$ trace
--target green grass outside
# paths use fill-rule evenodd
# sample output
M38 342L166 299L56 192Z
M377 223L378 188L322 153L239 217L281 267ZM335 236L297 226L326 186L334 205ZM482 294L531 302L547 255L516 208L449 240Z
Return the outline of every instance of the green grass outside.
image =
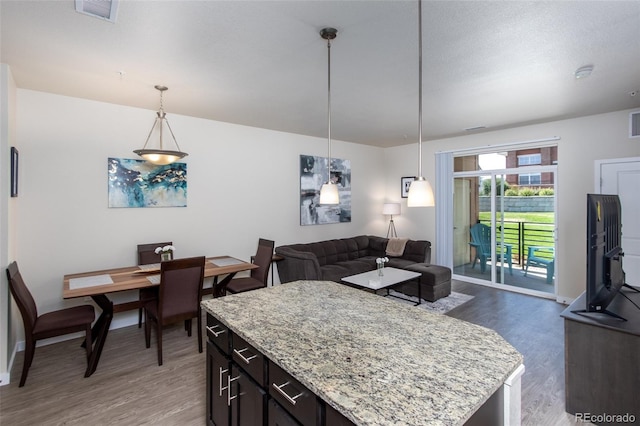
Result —
M506 221L529 222L554 224L554 212L504 212L504 220ZM490 212L479 212L479 218L481 222L490 221L491 217Z

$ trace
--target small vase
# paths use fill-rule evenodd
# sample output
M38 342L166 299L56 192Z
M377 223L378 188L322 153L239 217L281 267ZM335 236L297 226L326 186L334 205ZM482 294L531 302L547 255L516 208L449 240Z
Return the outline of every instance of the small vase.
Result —
M384 274L384 266L382 265L378 265L378 276L383 276Z
M168 261L172 260L172 253L170 252L162 252L161 255L161 262Z

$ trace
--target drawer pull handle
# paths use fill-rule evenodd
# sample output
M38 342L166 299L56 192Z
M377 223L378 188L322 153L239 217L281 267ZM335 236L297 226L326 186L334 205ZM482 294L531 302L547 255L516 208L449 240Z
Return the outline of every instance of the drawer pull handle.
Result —
M239 396L237 395L231 396L231 382L238 380L240 376L233 378L232 379L230 375L227 378L227 387L226 387L228 390L227 395L227 405L230 406L232 400L237 398Z
M213 329L215 328L219 328L221 326L219 325L215 325L213 326L208 326L206 327L208 331L212 333L216 338L218 337L226 331L225 329L221 329L221 330L217 332Z
M223 374L228 372L229 371L228 369L224 369L221 367L219 367L219 396L222 397L222 394L226 387L223 387Z
M241 359L241 360L247 364L249 364L251 360L257 358L257 355L254 354L254 355L248 357L248 358L243 355L242 353L248 350L250 348L244 348L240 350L234 349L234 353L238 355Z
M277 390L285 399L293 405L297 404L296 403L296 399L303 395L303 393L302 392L292 397L287 394L282 388L283 388L291 383L288 381L281 385L277 385L274 381L274 383L272 383L273 388Z

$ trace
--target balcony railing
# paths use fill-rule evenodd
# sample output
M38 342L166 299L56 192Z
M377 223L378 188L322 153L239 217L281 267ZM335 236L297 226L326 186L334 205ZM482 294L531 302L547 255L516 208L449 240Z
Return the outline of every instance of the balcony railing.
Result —
M504 222L498 222L498 227L496 230L496 237L499 241L501 235L501 231L504 230L504 242L512 245L512 261L520 266L524 266L529 246L539 246L554 247L554 235L555 223L549 223L510 221L505 220ZM540 256L547 256L550 260L552 256L550 252L540 252ZM488 226L492 225L487 221L480 221Z

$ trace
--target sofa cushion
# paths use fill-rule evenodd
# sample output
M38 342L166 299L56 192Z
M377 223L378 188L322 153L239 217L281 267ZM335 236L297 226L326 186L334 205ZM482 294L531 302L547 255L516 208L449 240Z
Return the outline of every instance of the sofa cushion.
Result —
M406 259L404 258L390 257L389 260L390 261L385 264L385 266L392 267L400 269L408 269L407 267L416 263L415 261Z
M322 275L322 279L331 281L340 282L343 277L369 271L373 269L369 263L356 260L351 260L353 261L340 262L330 265L321 266Z

